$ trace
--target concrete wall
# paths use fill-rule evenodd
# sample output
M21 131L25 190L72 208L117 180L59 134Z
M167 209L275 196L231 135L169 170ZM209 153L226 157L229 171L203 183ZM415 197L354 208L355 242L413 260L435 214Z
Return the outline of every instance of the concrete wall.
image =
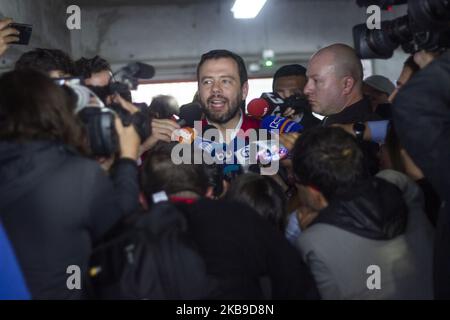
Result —
M342 42L352 44L352 27L356 24L364 22L367 17L365 9L357 7L354 0L271 0L255 20L234 20L231 11L232 1L225 0L220 2L202 3L180 6L175 5L153 6L124 6L113 8L101 8L83 7L82 30L72 32L72 49L75 57L92 56L98 53L118 66L130 60L141 60L155 65L157 72L155 79L190 79L194 77L195 66L201 54L211 49L226 48L235 51L243 56L247 63L258 62L264 49L274 49L276 56L276 61L280 64L299 62L305 64L311 54L319 48L335 42ZM399 58L389 61L377 61L373 63L373 71L383 73L394 80L399 72L404 55L399 54ZM404 13L404 8L398 7L392 12L383 12L382 19L391 19ZM253 76L271 76L275 68L256 73Z
M5 70L10 69L13 65L18 57L24 52L36 47L57 48L70 52L71 48L70 34L66 26L66 6L63 0L46 0L42 1L30 0L0 0L0 17L12 17L16 22L23 23L28 23L33 25L33 33L29 46L12 46L0 60L0 69Z

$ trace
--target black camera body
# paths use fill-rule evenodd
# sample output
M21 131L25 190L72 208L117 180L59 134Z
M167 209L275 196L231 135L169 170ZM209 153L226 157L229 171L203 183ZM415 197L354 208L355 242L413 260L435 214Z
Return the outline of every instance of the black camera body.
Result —
M119 149L119 142L115 126L115 117L119 117L124 126L133 125L143 143L151 134L151 115L148 111L149 108L136 105L140 110L132 114L117 103L108 103L108 97L117 94L130 103L132 102L131 90L136 89L140 79L148 79L154 76L155 71L153 67L139 62L135 62L127 65L114 74L115 78L120 81L113 81L106 86L102 87L94 86L84 86L88 89L100 99L106 107L99 107L81 106L80 111L78 113L85 127L89 141L92 155L96 156L109 157L115 154Z
M140 111L132 114L123 108L118 104L112 104L106 107L102 107L100 102L96 105L91 105L89 100L95 95L99 99L101 98L97 96L111 91L109 87L92 87L84 86L82 80L75 84L68 82L67 79L55 79L55 83L61 85L65 90L69 101L76 105L75 111L84 125L85 130L89 143L91 155L101 157L110 157L119 151L119 141L115 125L115 120L118 116L124 126L133 125L140 137L141 141L145 141L151 134L151 116L147 109L143 107L139 107Z
M299 114L305 112L305 111L310 109L309 102L307 98L303 95L299 94L296 94L284 99L284 103L282 113L289 107L295 110L295 114Z
M92 107L85 107L77 114L85 126L85 130L88 140L92 156L105 157L110 157L119 151L119 141L115 126L115 114L106 108Z
M408 1L382 0L357 0L358 5L369 5L376 4L384 8L388 5L395 5L408 3L408 14L393 20L381 22L381 29L369 30L365 24L356 25L353 29L353 34L355 49L359 57L363 59L372 59L370 58L387 59L393 56L394 50L400 46L407 53L411 54L423 50L434 52L450 48L450 0L412 0Z

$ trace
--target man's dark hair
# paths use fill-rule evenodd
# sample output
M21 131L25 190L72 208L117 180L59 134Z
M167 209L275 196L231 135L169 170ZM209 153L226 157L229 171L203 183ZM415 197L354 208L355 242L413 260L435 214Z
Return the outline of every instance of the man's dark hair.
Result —
M204 196L208 189L208 178L205 172L203 165L199 164L175 164L171 157L173 148L179 143L173 142L174 143L158 142L149 152L143 166L141 181L144 193L149 200L153 194L164 190L169 196L180 192L187 191L193 192L200 196Z
M293 64L289 65L285 65L279 68L275 73L273 77L274 81L279 78L283 77L294 76L302 76L306 77L306 72L307 72L306 68L301 65L297 64Z
M275 90L275 81L279 78L283 77L296 76L302 76L306 78L306 72L307 72L306 68L301 65L297 64L293 64L289 65L285 65L279 68L275 73L273 77L272 89Z
M17 70L3 74L0 78L0 120L0 141L27 142L39 140L54 141L73 146L84 153L86 149L85 141L81 126L73 113L73 106L69 106L69 101L64 90L53 82L50 78L39 71L31 69Z
M94 58L88 59L83 57L75 62L75 68L77 76L81 76L86 79L90 78L93 73L97 73L103 71L111 71L111 67L108 61L104 59L99 56L92 57Z
M249 173L240 176L233 181L227 194L227 199L248 205L271 223L280 231L284 233L287 222L287 199L280 185L271 178L267 176L263 176L253 173Z
M60 70L67 74L74 75L75 71L75 66L73 61L68 54L60 50L56 49L50 49L36 48L38 49L24 53L17 61L15 65L15 70L33 69L44 73L48 73L56 70Z
M355 139L341 128L329 127L318 127L304 132L296 142L293 152L293 161L294 171L299 184L316 187L329 201L336 196L343 196L347 195L358 185L369 177L368 172L364 163L364 156Z
M202 65L208 60L212 60L212 59L216 60L222 58L231 58L237 63L241 86L248 81L248 76L246 67L242 57L230 51L226 50L212 50L202 55L202 56L197 68L197 79L199 82L199 72Z

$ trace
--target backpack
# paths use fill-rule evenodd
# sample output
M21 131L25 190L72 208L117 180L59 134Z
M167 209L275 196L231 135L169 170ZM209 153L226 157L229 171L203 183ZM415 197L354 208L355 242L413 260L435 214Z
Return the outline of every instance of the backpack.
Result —
M213 282L207 274L204 260L199 254L189 236L187 220L178 207L167 201L154 204L150 212L132 215L108 233L95 248L91 257L89 274L91 291L96 299L120 299L181 300L208 299Z

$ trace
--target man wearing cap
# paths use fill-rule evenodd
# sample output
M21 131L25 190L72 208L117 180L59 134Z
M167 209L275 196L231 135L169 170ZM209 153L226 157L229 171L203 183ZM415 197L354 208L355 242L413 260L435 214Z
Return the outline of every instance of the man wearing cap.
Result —
M368 97L373 111L377 113L381 117L384 119L390 119L391 115L389 97L393 92L395 88L394 84L387 78L383 76L379 75L374 75L369 77L364 80L363 91L364 95Z

